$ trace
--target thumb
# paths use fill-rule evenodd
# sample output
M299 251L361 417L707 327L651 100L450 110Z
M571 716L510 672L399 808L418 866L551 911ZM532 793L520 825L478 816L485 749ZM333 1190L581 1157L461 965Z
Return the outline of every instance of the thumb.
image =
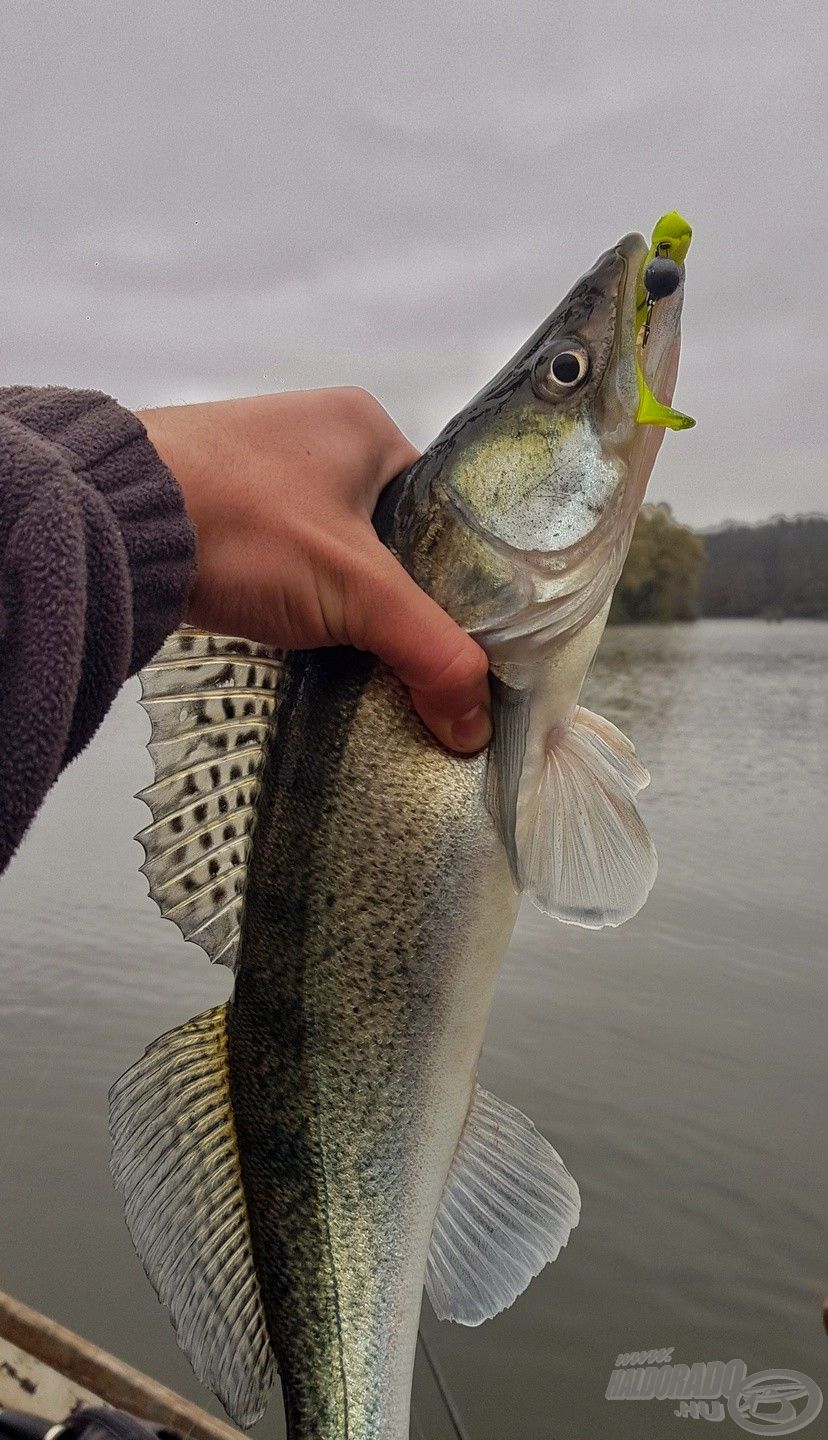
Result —
M425 724L447 748L469 754L484 748L491 737L490 700L488 681L488 658L480 646L461 628L418 586L408 573L372 532L362 556L367 562L346 601L349 639L358 647L373 652L390 667L410 691L413 704Z

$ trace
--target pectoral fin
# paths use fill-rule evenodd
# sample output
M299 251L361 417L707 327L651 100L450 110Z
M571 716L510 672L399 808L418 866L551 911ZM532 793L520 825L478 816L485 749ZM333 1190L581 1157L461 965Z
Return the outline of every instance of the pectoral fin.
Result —
M450 1168L433 1229L425 1282L426 1291L437 1316L474 1327L509 1306L548 1262L555 1259L578 1223L580 1200L577 1184L556 1152L525 1115L476 1086L468 1117Z
M542 774L520 837L520 866L523 885L540 909L564 921L590 928L619 925L637 913L652 888L658 864L655 849L633 798L649 781L649 774L637 759L631 742L609 721L583 708L577 708L571 724L551 735Z
M487 803L508 856L515 886L528 894L542 911L566 922L592 928L619 925L638 912L653 885L658 859L633 797L650 782L648 773L637 759L631 742L610 722L579 706L570 724L552 733L543 768L529 795L521 797L530 707L529 693L517 690L492 677L493 739L488 758Z

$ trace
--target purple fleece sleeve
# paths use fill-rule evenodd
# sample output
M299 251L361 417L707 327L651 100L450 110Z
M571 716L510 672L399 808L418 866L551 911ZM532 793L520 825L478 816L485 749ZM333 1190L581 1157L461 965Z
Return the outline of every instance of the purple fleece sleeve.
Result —
M181 619L195 572L195 538L179 487L155 451L137 417L98 392L14 387L0 390L0 872L6 866L57 774L91 739L125 679L148 660Z

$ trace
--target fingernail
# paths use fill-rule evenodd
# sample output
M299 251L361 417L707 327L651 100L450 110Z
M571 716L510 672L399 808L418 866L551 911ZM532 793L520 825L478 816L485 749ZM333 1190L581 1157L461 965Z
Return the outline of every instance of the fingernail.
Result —
M480 750L489 742L492 732L491 720L489 714L483 705L478 704L452 723L451 730L452 743L458 750L471 752Z

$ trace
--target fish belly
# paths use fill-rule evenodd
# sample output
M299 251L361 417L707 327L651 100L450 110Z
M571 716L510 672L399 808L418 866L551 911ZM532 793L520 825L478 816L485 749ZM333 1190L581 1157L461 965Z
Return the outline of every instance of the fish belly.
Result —
M515 920L518 898L485 805L485 758L460 759L439 749L420 726L403 691L374 661L335 650L291 659L263 783L248 885L236 990L229 1017L230 1080L256 1265L283 1386L290 1435L307 1440L404 1440L408 1435L410 1390L424 1275L433 1220L468 1107L495 980Z

